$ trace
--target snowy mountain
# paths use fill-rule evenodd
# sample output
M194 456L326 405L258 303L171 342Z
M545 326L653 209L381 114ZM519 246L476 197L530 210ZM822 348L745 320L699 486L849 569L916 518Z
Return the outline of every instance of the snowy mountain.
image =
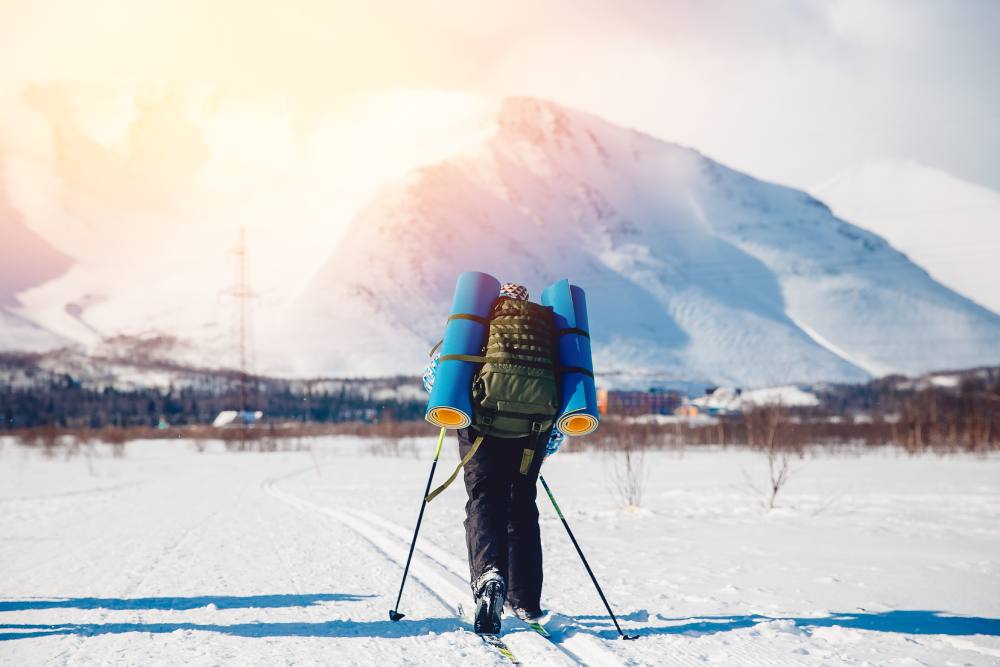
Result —
M464 95L405 90L373 92L314 109L308 101L281 94L251 94L215 85L188 84L113 86L50 83L28 85L0 115L0 193L34 234L75 260L60 276L27 284L0 274L0 291L17 292L18 308L0 314L0 340L37 350L65 344L67 338L94 353L105 338L123 335L144 339L167 336L189 344L183 360L172 357L168 360L215 367L236 365L236 301L231 297L237 274L234 250L243 227L249 259L259 370L273 372L286 370L287 333L280 328L282 310L320 267L356 212L386 180L402 176L415 166L440 160L482 134L479 110L486 102ZM5 258L7 230L0 230L0 263ZM57 341L44 331L59 332Z
M884 160L845 171L813 189L813 193L829 204L835 213L886 238L891 244L927 270L941 283L1000 314L1000 265L996 259L1000 244L1000 194L990 189L960 180L944 172L911 162Z
M54 248L25 225L22 219L3 197L0 190L0 277L0 350L43 350L68 343L66 339L46 329L17 313L18 293L51 280L63 274L72 264L72 259Z
M216 95L142 93L106 98L44 88L27 97L48 138L36 148L44 160L7 155L0 225L0 349L44 350L77 342L95 354L109 337L174 341L168 361L213 367L236 364L233 248L240 225L247 228L254 302L258 372L303 375L384 375L420 373L427 350L440 334L458 272L475 268L527 284L535 296L550 282L567 276L588 290L598 368L605 386L660 385L666 381L757 386L819 380L859 380L889 372L909 373L1000 363L1000 318L944 287L878 236L847 223L806 193L761 182L684 148L542 101L512 98L491 109L483 103L412 96L375 101L353 112L298 124L280 105L259 107ZM403 102L422 120L383 137ZM272 138L248 149L227 128ZM426 124L431 152L410 138ZM373 178L402 173L379 192ZM409 137L414 147L401 155L389 149Z
M72 263L72 259L54 248L41 237L26 226L18 213L9 204L0 192L0 281L0 306L12 306L18 304L17 293L48 281L64 273Z
M508 99L495 116L493 132L481 145L431 166L382 191L356 218L352 227L289 313L290 348L298 372L363 375L418 371L444 323L456 274L473 268L526 284L535 296L551 281L567 276L587 289L597 369L608 384L642 383L651 378L681 378L757 386L808 380L854 381L890 372L917 373L941 367L957 368L1000 362L1000 317L941 285L880 237L839 219L822 203L804 192L756 180L688 149L537 99Z

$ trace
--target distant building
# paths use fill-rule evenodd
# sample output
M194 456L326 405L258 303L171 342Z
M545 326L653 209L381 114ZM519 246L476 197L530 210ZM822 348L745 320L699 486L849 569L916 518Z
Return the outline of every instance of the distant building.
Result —
M226 410L219 413L213 423L213 427L221 428L230 426L251 425L260 420L263 416L263 411L246 411Z
M744 405L744 398L742 388L716 387L705 390L706 394L692 400L688 403L702 414L717 416L732 416L739 415Z
M683 404L676 409L675 414L676 416L689 418L698 417L700 413L698 406L690 403Z
M671 390L651 389L646 391L598 390L597 395L599 410L601 414L610 415L635 416L652 414L669 415L682 403L682 397L680 393Z

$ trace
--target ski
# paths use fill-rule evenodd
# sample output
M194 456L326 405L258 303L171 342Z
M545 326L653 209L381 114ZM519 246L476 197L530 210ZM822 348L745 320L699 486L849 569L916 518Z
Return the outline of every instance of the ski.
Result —
M545 626L552 621L553 616L551 612L544 612L543 615L532 620L519 616L509 605L505 605L505 609L509 615L528 626L533 631L548 640L554 641L553 636Z
M485 643L493 648L503 655L512 665L520 665L522 664L498 635L488 634L480 634L480 636Z
M517 665L523 664L515 655L498 634L485 634L475 633L489 646L498 652L512 664ZM463 604L459 603L457 606L458 615L463 621L467 621Z
M532 622L526 621L527 625L534 631L538 634L547 639L552 640L552 635L548 631L541 623L537 622Z

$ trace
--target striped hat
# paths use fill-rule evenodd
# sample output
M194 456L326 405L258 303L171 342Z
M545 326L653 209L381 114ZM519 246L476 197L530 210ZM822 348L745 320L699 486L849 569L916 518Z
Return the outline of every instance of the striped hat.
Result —
M500 289L500 296L510 298L515 300L528 301L529 299L528 289L515 283L503 283Z

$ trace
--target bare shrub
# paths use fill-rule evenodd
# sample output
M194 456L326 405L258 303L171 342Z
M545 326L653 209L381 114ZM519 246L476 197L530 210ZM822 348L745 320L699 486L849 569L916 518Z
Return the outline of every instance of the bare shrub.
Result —
M411 456L415 457L419 453L418 449L412 439L406 438L379 437L374 439L367 447L368 453L377 456L397 457L407 456Z
M787 482L790 474L789 460L787 452L783 451L777 451L772 449L767 452L767 456L769 469L770 490L767 502L767 509L770 510L774 508L776 499L779 492Z
M67 451L67 458L71 456L71 452L75 453L82 452L87 464L88 472L91 477L95 476L96 472L94 462L96 454L95 442L91 431L82 429L69 436L71 444Z
M124 457L127 442L131 439L130 434L131 429L102 429L100 435L102 440L110 445L113 457L118 458Z
M381 437L373 439L367 447L368 454L379 456L399 457L401 444L399 438L392 438Z
M787 426L789 421L787 408L779 404L757 406L743 414L746 430L747 443L751 448L763 450L766 455L768 466L768 488L765 494L765 506L768 511L774 508L778 494L788 481L791 473L789 457L789 451L801 451L801 445L790 438Z
M615 490L620 499L627 508L636 508L640 507L647 478L645 463L644 451L626 447L615 454L612 475Z
M35 436L35 441L42 449L42 454L48 458L53 458L58 448L60 447L62 438L58 428L54 426L45 426L37 430Z

